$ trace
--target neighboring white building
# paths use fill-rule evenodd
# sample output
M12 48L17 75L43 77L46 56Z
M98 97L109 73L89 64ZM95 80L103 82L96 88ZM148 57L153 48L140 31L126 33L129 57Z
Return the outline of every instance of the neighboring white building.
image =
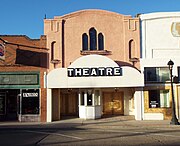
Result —
M179 73L180 63L180 12L161 12L157 13L144 14L140 15L141 27L141 61L140 59L141 66L141 70L144 75L145 86L144 89L144 112L143 119L171 119L171 94L170 81L169 77L170 77L169 69L167 64L170 59L174 62L173 71L173 75L178 77ZM180 116L179 111L179 96L180 92L179 87L179 83L174 85L174 92L176 107L176 114L178 118Z

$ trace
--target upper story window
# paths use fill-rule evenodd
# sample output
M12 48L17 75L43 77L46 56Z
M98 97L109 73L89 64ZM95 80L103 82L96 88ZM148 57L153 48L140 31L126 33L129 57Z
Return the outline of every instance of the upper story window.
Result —
M54 64L54 68L56 68L56 65L60 63L60 60L56 59L57 58L56 54L57 55L56 45L56 41L53 41L51 44L51 52L50 56L51 62L52 63Z
M93 27L89 29L89 34L85 33L82 34L82 49L81 54L83 55L92 54L96 54L107 55L111 54L111 52L106 50L104 50L104 37L103 33L99 32L101 33L97 33L96 29Z
M85 32L82 36L82 46L83 50L88 50L88 36Z
M104 37L102 33L99 33L97 36L97 32L95 28L93 27L89 29L89 35L86 34L88 33L84 33L82 36L82 49L83 51L87 51L87 50L89 51L93 51L98 50L96 51L100 50L104 50Z
M51 61L54 60L55 47L55 43L57 42L53 41L51 44Z
M90 41L90 50L97 50L97 33L95 29L93 28L92 27L89 31Z
M156 83L160 82L158 83L162 82L163 83L170 80L170 75L169 68L167 67L145 67L144 69L145 83Z
M133 39L129 41L129 59L131 59L135 57L135 43Z
M102 33L99 33L98 36L98 46L99 50L104 50L104 37Z
M54 60L54 46L56 42L54 40L51 44L51 61Z

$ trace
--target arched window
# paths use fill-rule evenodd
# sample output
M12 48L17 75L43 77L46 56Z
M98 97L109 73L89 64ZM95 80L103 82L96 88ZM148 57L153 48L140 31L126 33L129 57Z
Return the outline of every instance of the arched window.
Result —
M54 53L55 49L54 51L55 48L54 47L56 42L54 40L51 44L51 60L54 60Z
M130 59L134 57L135 57L135 43L133 39L129 41L129 59Z
M103 33L99 32L101 33L97 33L96 29L93 27L92 26L89 30L89 34L85 33L82 34L82 51L88 51L92 53L96 52L95 51L95 50L99 50L100 53L102 51L103 53L104 47L104 37Z
M82 36L82 50L88 50L88 36L85 32Z
M98 49L100 50L104 50L104 37L102 33L99 33L98 36Z
M90 41L90 50L97 50L97 33L95 29L93 28L92 27L89 31Z

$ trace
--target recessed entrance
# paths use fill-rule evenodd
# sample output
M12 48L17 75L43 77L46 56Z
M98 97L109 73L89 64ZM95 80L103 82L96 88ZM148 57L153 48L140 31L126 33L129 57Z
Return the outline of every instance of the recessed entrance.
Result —
M78 116L78 96L77 92L73 92L67 91L69 92L61 92L60 100L61 106L60 105L61 109L60 110L61 116Z
M103 115L124 115L124 103L123 105L124 100L124 96L123 92L103 92Z

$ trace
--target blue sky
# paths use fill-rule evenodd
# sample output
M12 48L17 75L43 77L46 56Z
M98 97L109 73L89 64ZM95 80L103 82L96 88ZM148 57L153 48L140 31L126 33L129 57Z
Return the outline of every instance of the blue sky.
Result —
M101 9L115 12L126 15L130 15L134 16L139 13L144 13L159 12L180 11L180 0L1 0L0 3L1 4L0 15L1 20L0 23L0 34L3 35L5 34L10 35L26 35L32 38L39 38L43 33L44 26L43 25L43 19L46 13L46 18L52 18L55 16L59 16L73 12L78 10L87 9Z

